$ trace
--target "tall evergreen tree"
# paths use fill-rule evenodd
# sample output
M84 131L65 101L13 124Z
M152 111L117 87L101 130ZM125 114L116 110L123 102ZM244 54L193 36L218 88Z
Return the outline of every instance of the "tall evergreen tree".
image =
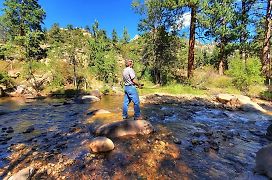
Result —
M154 1L145 1L144 5L138 1L134 1L133 5L138 13L143 17L139 24L139 30L146 32L145 39L145 45L143 53L143 60L145 65L150 69L154 82L161 84L165 84L169 78L169 71L166 71L166 69L171 69L172 65L175 65L177 60L176 55L178 47L173 34L168 33L168 32L176 20L172 17L176 17L174 12L167 3L173 2L171 1L152 0Z
M113 43L117 43L118 41L118 37L117 33L115 29L113 29L112 34L112 39Z
M266 6L265 22L264 27L265 28L264 35L264 39L263 43L261 59L262 59L262 70L265 75L268 78L266 79L270 78L271 74L270 72L271 70L271 55L270 51L271 43L271 35L272 21L271 17L272 18L271 14L272 8L272 0L266 0L267 3Z
M64 40L61 33L60 27L58 23L54 23L51 28L48 32L48 42L51 44L53 44L57 42L63 42Z
M4 7L3 12L4 12L3 17L5 25L9 30L9 35L13 38L16 36L20 35L21 36L25 36L28 31L41 31L41 24L42 24L45 17L45 12L42 8L38 3L38 0L5 0L4 4L3 2Z
M124 27L123 34L123 39L122 39L124 43L128 43L130 39L130 37L128 31L126 27Z
M235 20L234 4L234 0L213 0L215 1L210 1L204 2L204 6L203 6L201 23L203 24L206 29L205 35L215 39L216 44L219 49L218 62L218 66L219 74L222 75L224 74L224 70L228 68L227 61L227 56L230 54L231 50L231 42L232 42L237 39L237 34L235 28L237 28L233 26L233 20Z
M180 0L169 0L167 4L171 6L169 7L172 9L178 10L179 9L188 9L189 7L190 13L190 28L189 43L188 60L187 73L187 77L190 78L193 76L194 65L195 61L195 43L197 23L198 23L197 18L198 14L197 13L201 5L199 0L186 0L188 1ZM180 17L184 12L182 11L177 11Z
M245 64L246 62L246 60L249 55L250 49L251 49L250 46L249 42L250 38L250 31L249 27L254 23L253 18L252 14L251 16L252 11L254 11L254 4L255 6L257 0L241 0L243 1L239 1L235 2L235 6L237 7L235 10L235 14L234 19L235 17L234 26L238 28L236 28L238 35L239 33L239 37L238 43L239 41L238 48L240 52L241 59L245 60Z

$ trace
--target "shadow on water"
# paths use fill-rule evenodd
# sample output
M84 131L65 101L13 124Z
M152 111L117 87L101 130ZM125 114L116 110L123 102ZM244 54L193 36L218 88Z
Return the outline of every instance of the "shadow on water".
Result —
M0 103L0 110L8 112L0 116L1 140L0 150L1 154L0 172L1 178L7 176L9 172L15 172L27 166L35 166L37 170L34 179L53 179L65 177L87 179L189 179L208 179L233 178L248 179L244 177L254 176L252 172L255 162L255 153L263 146L270 142L263 137L267 127L271 122L271 117L260 113L254 113L239 111L231 111L217 107L203 99L186 99L167 96L151 96L142 108L143 116L151 122L157 130L154 134L142 136L130 136L112 139L115 145L115 149L108 153L93 154L88 147L88 140L92 139L94 127L104 123L120 120L122 104L120 97L103 97L101 101L91 104L77 104L69 99L47 99L39 101L25 102L18 105L6 105L14 101L8 100ZM95 115L96 109L105 109L112 113L100 115ZM129 115L133 115L132 105L129 109ZM14 132L6 133L10 126Z

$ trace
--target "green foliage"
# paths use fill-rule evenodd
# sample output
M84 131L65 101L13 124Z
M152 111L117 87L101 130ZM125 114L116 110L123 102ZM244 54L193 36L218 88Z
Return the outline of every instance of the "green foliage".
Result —
M124 43L128 43L130 39L130 37L128 33L128 31L126 27L124 27L122 41Z
M262 98L266 100L271 101L272 99L272 92L270 91L263 91L263 93L262 91L260 95L261 97Z
M8 74L4 72L0 72L0 85L4 85L5 87L9 88L13 87L13 83L11 79L8 75Z
M251 85L258 84L262 84L264 80L264 79L261 75L261 64L259 58L254 57L246 59L246 63L239 58L235 57L230 60L229 69L227 72L227 74L233 77L233 82L235 86L241 90L245 90L247 91L249 86Z
M113 43L117 43L118 41L118 37L117 33L115 29L113 29L112 34L112 41Z
M156 32L148 33L145 36L145 43L143 53L143 62L145 66L149 68L151 75L152 78L153 76L153 82L157 84L157 83L162 84L160 85L166 84L171 81L174 77L175 76L173 76L176 70L178 62L177 58L177 54L179 45L179 39L175 36L166 32L164 27L161 27L156 30Z
M4 13L3 17L5 25L9 30L8 31L9 35L13 38L19 35L23 36L29 31L41 31L41 24L42 24L45 17L45 12L38 3L38 1L36 0L26 0L22 1L12 0L5 0L4 4L4 10L3 8Z
M64 41L60 28L58 23L54 23L53 25L47 34L47 42L50 44L54 45L58 43L63 43Z
M28 31L25 37L24 36L25 42L25 46L26 56L26 60L29 60L29 58L38 60L43 58L44 56L45 58L45 53L43 49L40 46L40 44L44 38L44 33L40 31L32 31L34 32Z
M232 80L230 77L226 76L220 76L212 66L203 66L205 67L201 67L195 70L195 73L193 77L190 82L192 86L196 87L200 89L219 88L226 88L233 87Z

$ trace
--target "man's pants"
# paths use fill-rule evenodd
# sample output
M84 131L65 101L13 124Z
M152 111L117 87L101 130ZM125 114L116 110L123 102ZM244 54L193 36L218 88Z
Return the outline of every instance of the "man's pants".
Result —
M124 98L123 109L123 113L122 115L124 119L128 117L128 107L130 102L132 101L134 104L134 117L136 120L139 116L140 118L140 103L138 94L137 90L135 86L131 85L132 86L125 86L124 93L125 91Z

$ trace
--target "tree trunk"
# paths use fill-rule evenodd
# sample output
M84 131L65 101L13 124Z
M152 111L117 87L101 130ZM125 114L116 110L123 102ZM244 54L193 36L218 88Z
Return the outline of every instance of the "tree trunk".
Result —
M221 40L220 49L220 54L219 52L220 57L219 55L220 60L218 69L219 71L219 75L224 75L225 66L225 62L224 47L224 43L226 42L222 41Z
M73 79L74 83L73 81L74 86L74 88L75 86L78 91L77 81L76 70L76 63L74 55L72 58L73 68L73 77L74 75Z
M194 62L194 56L195 40L195 36L196 20L196 7L197 6L193 5L191 7L191 15L190 32L189 47L188 58L188 62L187 77L190 78L193 76Z
M224 62L222 58L221 59L219 65L219 75L224 75Z
M265 31L265 35L262 52L262 71L264 75L268 78L270 78L271 74L270 73L270 47L271 29L272 23L271 18L272 0L267 0L267 10L266 14Z
M241 25L243 26L241 31L240 42L241 47L240 48L240 58L244 60L245 60L245 64L246 63L246 59L245 48L245 43L247 38L246 29L247 22L245 21L247 21L246 14L246 3L245 1L247 0L242 0L242 8L241 21Z

